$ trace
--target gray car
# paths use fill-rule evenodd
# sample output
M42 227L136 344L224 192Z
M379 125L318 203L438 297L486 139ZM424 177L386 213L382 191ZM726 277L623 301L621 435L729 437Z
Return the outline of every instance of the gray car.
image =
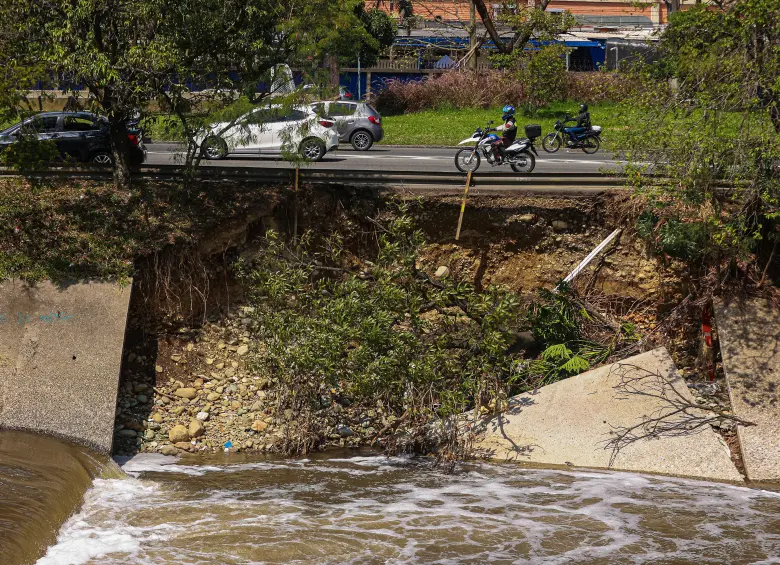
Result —
M381 124L381 115L369 103L338 100L340 101L326 101L313 103L312 107L317 114L327 116L335 120L340 142L344 143L350 142L355 150L362 151L368 150L374 143L382 140L384 133Z

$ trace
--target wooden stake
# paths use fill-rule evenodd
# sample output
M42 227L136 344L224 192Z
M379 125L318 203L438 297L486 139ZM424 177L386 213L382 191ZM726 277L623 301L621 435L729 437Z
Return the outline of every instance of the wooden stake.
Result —
M294 236L293 241L297 244L298 218L298 199L299 177L299 169L297 166L295 170L294 193L295 193L294 200Z
M472 176L472 171L468 171L466 183L459 217L455 239L459 240L460 233L465 210L465 207Z
M761 279L758 283L756 288L761 288L764 284L769 267L771 264L778 246L778 242L780 242L780 235L778 235L775 240L770 256L763 271Z

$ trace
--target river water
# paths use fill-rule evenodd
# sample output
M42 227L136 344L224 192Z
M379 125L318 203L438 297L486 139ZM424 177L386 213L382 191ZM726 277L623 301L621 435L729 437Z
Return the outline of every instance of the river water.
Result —
M15 513L8 514L9 501L0 501L0 542L29 549L32 540L13 524L20 518L39 534L37 565L67 565L452 564L718 564L780 564L780 492L731 485L612 472L526 468L513 465L463 464L448 474L424 459L391 458L353 452L279 461L240 455L208 459L195 458L176 461L158 455L140 456L125 464L126 478L96 478L84 495L83 506L58 529L50 526L73 499L65 496L70 490L83 492L84 480L75 485L58 484L56 477L95 475L96 464L86 474L58 471L58 460L42 466L39 457L31 470L3 462L0 475L11 473L30 489L11 506ZM0 561L2 565L25 563L6 557L21 554L11 551ZM29 519L51 509L59 509L48 519ZM20 469L31 474L20 480Z

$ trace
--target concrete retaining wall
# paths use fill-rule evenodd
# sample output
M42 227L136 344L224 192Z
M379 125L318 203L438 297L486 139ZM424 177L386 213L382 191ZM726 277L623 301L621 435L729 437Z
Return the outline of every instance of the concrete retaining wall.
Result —
M131 288L109 283L82 283L60 286L48 282L32 285L18 281L0 282L0 428L20 429L44 433L69 439L103 452L111 451L118 384L126 321Z
M554 465L591 467L741 482L741 476L732 462L728 448L720 437L708 426L689 433L641 440L626 446L612 462L612 452L607 443L614 435L616 429L630 427L643 422L645 418L672 414L672 406L656 397L658 384L662 381L668 398L676 398L676 393L692 403L690 394L667 351L661 348L540 388L535 394L527 393L511 398L507 412L484 423L485 434L476 445L486 455L495 459ZM621 384L632 379L639 379L628 389ZM629 393L630 390L648 394Z
M715 309L724 368L733 410L735 415L756 425L750 426L739 426L737 430L747 475L750 480L780 482L780 313L765 300L755 298L747 300L716 303Z

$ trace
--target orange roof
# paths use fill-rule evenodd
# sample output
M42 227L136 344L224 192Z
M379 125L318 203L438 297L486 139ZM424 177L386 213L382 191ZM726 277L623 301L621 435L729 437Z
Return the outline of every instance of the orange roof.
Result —
M552 0L547 9L565 9L575 14L601 16L621 16L650 15L652 2L641 6L632 0L627 0L608 2L597 2L585 0ZM470 9L470 0L414 0L414 14L428 20L433 20L437 18L446 21L468 21ZM396 0L380 0L379 7L384 10L392 13L396 11L397 5ZM666 12L664 2L656 0L662 12ZM489 1L485 3L490 7L499 7L497 3Z

